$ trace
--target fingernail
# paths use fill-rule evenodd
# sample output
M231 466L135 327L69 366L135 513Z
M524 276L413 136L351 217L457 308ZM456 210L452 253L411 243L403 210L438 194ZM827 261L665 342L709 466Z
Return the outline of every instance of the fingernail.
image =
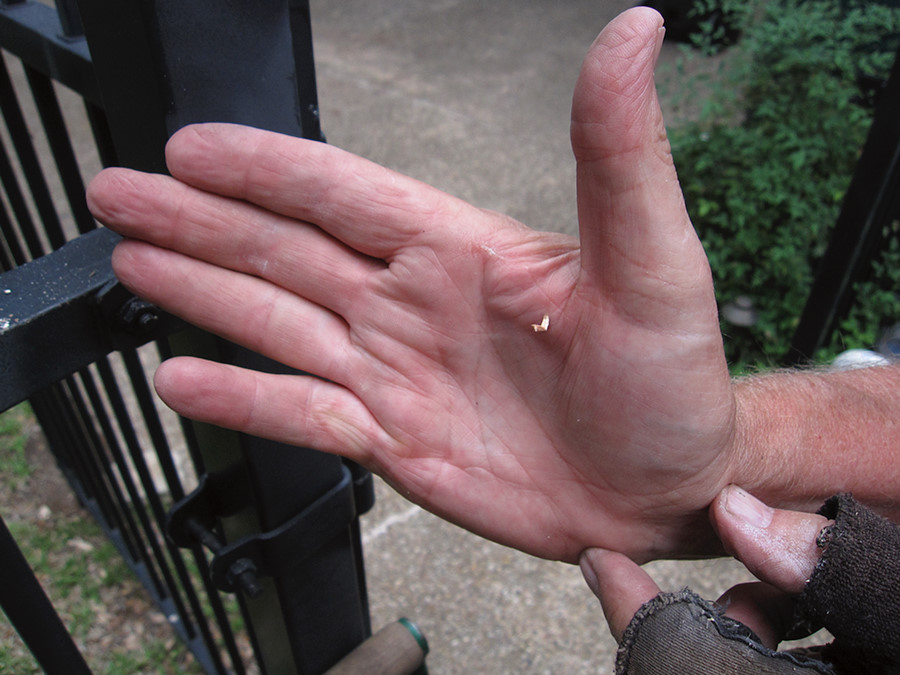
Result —
M579 561L579 565L584 578L589 587L595 595L599 593L599 585L598 578L590 560L589 562L590 548L581 554Z
M774 510L742 489L733 486L728 488L728 492L724 504L725 510L735 517L756 528L766 528L771 524L774 514Z
M664 25L661 25L658 29L656 40L654 48L654 62L658 61L665 38L666 30Z

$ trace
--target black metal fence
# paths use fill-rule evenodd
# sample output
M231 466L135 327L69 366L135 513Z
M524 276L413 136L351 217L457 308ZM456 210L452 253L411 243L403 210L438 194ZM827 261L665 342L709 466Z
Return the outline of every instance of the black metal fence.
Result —
M6 125L0 136L0 411L28 399L58 463L83 505L94 515L206 672L323 672L371 635L357 516L374 500L369 474L338 458L188 422L158 408L146 376L160 359L185 351L259 369L281 368L256 355L187 327L125 291L115 280L109 261L117 236L95 224L84 202L85 179L107 164L164 172L163 150L166 139L184 124L203 121L238 122L320 140L308 2L304 0L233 0L213 4L190 0L59 0L57 8L28 0L0 0L0 108ZM47 672L73 673L89 671L5 527L0 527L0 604ZM253 656L243 654L233 627L238 615Z

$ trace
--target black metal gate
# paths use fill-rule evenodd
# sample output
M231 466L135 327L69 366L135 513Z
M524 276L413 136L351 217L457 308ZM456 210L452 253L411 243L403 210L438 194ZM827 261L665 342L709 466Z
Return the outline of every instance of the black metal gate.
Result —
M28 398L56 459L79 498L100 523L207 672L322 672L370 636L370 629L357 516L374 500L368 473L335 457L180 420L158 408L146 375L160 359L186 351L262 370L281 366L186 326L126 292L115 280L108 259L118 237L96 225L85 206L84 181L103 164L163 172L165 139L185 124L203 121L237 122L320 140L308 0L115 0L58 0L58 10L32 0L0 0L0 105L7 130L0 135L0 378L0 411ZM0 527L0 556L6 572L0 583L0 603L47 672L75 673L88 670L5 527ZM232 626L235 613L241 614L255 655L247 663L240 653ZM71 107L59 104L63 91L83 101L83 117L73 122ZM13 84L6 62L21 62L27 93ZM74 128L90 129L89 148L73 148Z

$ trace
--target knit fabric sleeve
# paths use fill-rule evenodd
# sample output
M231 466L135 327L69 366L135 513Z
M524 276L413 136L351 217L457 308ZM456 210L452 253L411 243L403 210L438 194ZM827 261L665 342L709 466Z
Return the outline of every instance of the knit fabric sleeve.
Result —
M799 598L796 623L802 633L825 627L836 638L825 653L846 672L861 673L900 673L900 526L878 515L861 505L848 494L839 494L829 499L818 513L836 522L820 533L817 543L823 552L813 574Z

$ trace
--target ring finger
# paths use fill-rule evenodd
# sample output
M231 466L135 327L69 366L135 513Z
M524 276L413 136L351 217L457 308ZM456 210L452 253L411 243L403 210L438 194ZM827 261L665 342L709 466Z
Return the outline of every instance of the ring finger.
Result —
M141 296L191 323L287 365L343 384L351 380L350 373L359 361L350 343L346 322L332 312L265 280L223 268L142 242L126 240L116 248L113 257L113 266L122 283Z

